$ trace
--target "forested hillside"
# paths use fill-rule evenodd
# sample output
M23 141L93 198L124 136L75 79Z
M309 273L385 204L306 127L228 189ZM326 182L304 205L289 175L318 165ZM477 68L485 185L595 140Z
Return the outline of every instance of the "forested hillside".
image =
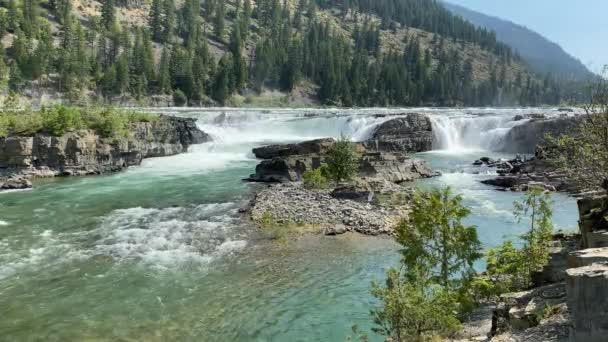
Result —
M541 74L550 73L556 77L561 79L581 81L586 80L595 76L581 62L563 50L563 48L539 34L523 26L498 18L490 16L456 5L446 2L445 5L450 11L479 26L495 32L498 40L506 44L518 52L524 61L530 65L533 70Z
M154 99L171 99L178 105L213 105L236 104L236 98L253 98L268 89L304 94L320 104L345 106L398 105L523 105L555 104L565 99L560 85L547 76L540 78L529 72L518 56L506 45L497 41L495 34L453 15L435 0L230 0L104 0L100 3L92 0L4 0L0 14L0 32L2 39L0 66L0 89L37 98L46 93L70 102L98 101L151 103Z

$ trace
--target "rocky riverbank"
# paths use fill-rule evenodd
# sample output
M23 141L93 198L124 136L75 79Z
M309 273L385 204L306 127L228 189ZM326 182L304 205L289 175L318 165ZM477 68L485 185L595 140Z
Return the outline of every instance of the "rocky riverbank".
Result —
M606 233L608 225L605 219L608 209L608 195L599 195L578 199L579 215L579 234L573 235L556 234L547 265L533 275L534 287L529 290L501 295L497 302L483 307L474 314L471 320L465 323L463 332L456 341L553 341L596 342L605 341L608 331L608 239Z
M46 133L39 133L32 136L10 136L0 139L0 190L30 188L31 184L28 179L38 177L71 176L93 175L119 171L127 167L138 165L146 158L168 156L186 152L190 145L211 141L211 137L197 128L196 119L162 116L157 120L133 123L128 127L129 135L123 138L105 138L90 130L73 131L57 137Z

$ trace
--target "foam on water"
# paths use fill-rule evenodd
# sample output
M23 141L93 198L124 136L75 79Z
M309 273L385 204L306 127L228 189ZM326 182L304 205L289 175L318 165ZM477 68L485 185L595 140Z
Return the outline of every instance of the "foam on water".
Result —
M6 221L2 220L0 220L0 226L8 226L10 223Z
M196 206L192 208L167 208L161 209L140 207L116 210L104 218L97 233L102 235L101 239L97 241L94 250L95 254L109 255L120 261L134 260L158 269L168 269L195 266L204 266L216 258L242 249L246 246L246 242L238 239L233 240L231 236L237 224L235 216L237 207L235 203L214 203Z

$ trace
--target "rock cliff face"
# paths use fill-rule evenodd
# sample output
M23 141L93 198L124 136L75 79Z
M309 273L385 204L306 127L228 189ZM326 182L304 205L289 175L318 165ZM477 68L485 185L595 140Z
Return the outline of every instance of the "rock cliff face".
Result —
M433 137L432 124L429 118L423 114L411 113L406 115L408 116L393 119L385 122L377 127L370 139L363 143L368 150L386 152L421 152L433 150Z
M554 136L571 133L578 125L580 117L571 117L532 119L528 122L514 127L507 133L503 141L502 146L499 150L502 152L517 153L534 153L536 146L542 143L547 134Z
M120 170L128 166L139 165L144 158L167 156L185 152L190 145L210 141L210 137L198 129L194 119L162 116L158 121L135 123L130 128L130 137L117 139L104 138L89 130L69 132L61 136L53 136L42 133L26 137L13 136L0 139L0 175L13 176L9 178L0 179L0 189L5 184L14 184L17 178L100 174Z

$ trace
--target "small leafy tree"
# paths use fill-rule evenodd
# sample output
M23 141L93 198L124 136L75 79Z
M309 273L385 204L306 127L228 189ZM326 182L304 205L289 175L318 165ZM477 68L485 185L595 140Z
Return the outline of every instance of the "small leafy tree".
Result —
M327 187L328 180L323 173L323 169L318 168L316 169L307 171L302 175L303 183L304 187L308 189L322 189Z
M528 275L536 271L546 264L548 257L549 247L552 237L553 232L551 199L549 193L537 187L532 187L527 193L524 199L514 203L514 214L519 223L524 219L529 219L530 223L530 229L521 237L524 243L523 252L525 256L525 265Z
M553 225L551 220L552 216L551 200L548 193L539 188L530 188L523 200L514 202L514 215L520 223L524 219L530 220L530 229L520 237L523 243L522 249L516 248L512 241L508 240L498 247L488 251L487 258L487 275L495 280L496 285L494 290L495 294L525 289L531 286L531 274L547 263L549 248L552 238Z
M437 189L426 192L416 192L413 197L412 204L412 211L410 219L402 221L397 228L397 240L403 247L402 254L404 266L409 269L421 268L423 272L428 272L430 279L442 286L447 290L457 288L471 276L474 262L481 258L480 250L481 244L478 239L476 227L463 225L462 220L470 214L470 210L462 205L462 195L452 195L451 188L447 187L441 190Z
M397 240L402 246L401 270L390 269L387 273L386 285L373 284L372 294L383 302L383 307L371 312L377 327L373 330L389 337L394 341L419 341L450 334L459 328L459 315L465 312L471 301L469 287L473 273L472 269L474 262L480 258L480 243L474 226L466 226L461 221L471 212L462 203L462 196L452 195L450 187L426 192L416 192L413 197L411 219L402 221L396 229Z
M445 336L459 329L460 323L456 316L457 306L453 293L447 291L442 287L428 282L424 277L424 271L418 273L413 278L411 272L406 278L395 269L390 269L387 275L385 288L376 283L373 284L372 294L383 302L383 307L372 311L372 315L375 325L373 331L389 338L388 340L399 342L406 341L421 341L438 336Z
M353 144L347 136L342 136L332 147L329 151L325 160L326 168L328 176L338 184L342 181L350 180L356 175L358 166L358 157Z

